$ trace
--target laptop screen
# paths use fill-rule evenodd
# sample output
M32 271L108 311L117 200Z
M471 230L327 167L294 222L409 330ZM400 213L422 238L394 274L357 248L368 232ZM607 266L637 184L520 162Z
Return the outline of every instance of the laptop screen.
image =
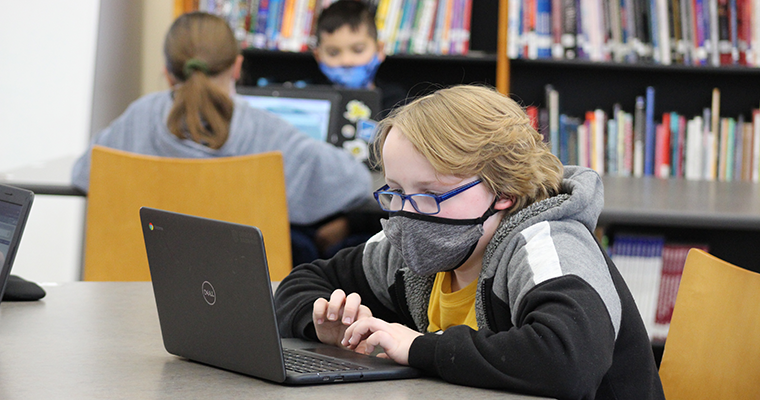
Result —
M0 264L4 264L5 259L9 252L10 242L14 234L19 221L22 208L22 205L15 204L0 200Z
M237 93L253 107L268 111L287 121L304 133L317 140L332 143L339 117L341 96L336 91L318 90L313 90L305 88L285 87L280 86L274 87L250 87L242 86L236 88Z
M2 300L3 295L7 281L27 218L33 198L33 193L27 190L17 188L0 184L0 300Z
M311 137L321 141L327 141L329 132L330 120L332 104L330 100L313 98L273 97L275 96L251 95L241 95L252 107L265 110L275 114L293 125L301 131Z

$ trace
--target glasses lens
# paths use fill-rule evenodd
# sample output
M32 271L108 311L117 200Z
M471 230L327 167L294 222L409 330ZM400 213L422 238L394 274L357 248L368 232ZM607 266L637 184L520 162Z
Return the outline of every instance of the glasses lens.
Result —
M390 192L382 192L378 194L378 201L384 211L401 211L403 204L403 199L400 195Z
M430 195L426 194L416 194L409 197L418 212L425 214L435 214L439 212L439 208L438 203L434 197Z

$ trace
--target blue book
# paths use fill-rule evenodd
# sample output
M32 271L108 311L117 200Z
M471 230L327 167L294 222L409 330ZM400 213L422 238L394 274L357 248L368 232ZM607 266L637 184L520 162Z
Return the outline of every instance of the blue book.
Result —
M563 165L567 165L568 158L567 145L567 135L565 131L567 122L568 115L562 114L559 117L559 153L555 154Z
M562 113L559 117L559 158L563 165L577 165L577 131L580 121L578 118L572 117Z
M552 38L551 25L551 0L536 0L536 31L537 53L537 58L552 58L551 51Z
M661 60L659 37L659 33L658 20L657 15L658 15L656 2L658 0L649 0L650 10L650 34L649 38L652 45L653 57L654 61L659 64Z
M618 149L617 151L618 143L618 129L617 125L618 121L614 117L607 120L607 126L607 167L606 169L610 175L618 175Z
M744 160L744 116L740 113L735 123L734 134L735 145L734 146L734 172L733 174L734 180L742 180L742 169L744 162L749 160Z
M739 56L738 42L737 33L737 4L736 0L729 0L729 22L730 32L729 32L731 47L731 64L738 64Z
M258 48L266 48L267 38L267 32L266 32L269 9L269 0L260 0L256 20L251 22L255 27L253 34L253 47Z
M282 16L282 12L284 5L284 0L270 0L268 13L266 30L267 46L268 49L276 49L279 38L280 28Z
M655 91L653 87L649 86L646 90L645 113L645 133L644 176L652 176L654 171L655 141L655 137L656 127L654 117L655 107L654 103Z

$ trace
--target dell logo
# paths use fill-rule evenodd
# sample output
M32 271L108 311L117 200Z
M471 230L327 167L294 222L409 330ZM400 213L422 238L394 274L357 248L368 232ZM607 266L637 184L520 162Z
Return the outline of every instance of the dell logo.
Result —
M210 305L214 305L216 301L216 293L213 287L208 281L204 281L202 285L202 294L205 301Z

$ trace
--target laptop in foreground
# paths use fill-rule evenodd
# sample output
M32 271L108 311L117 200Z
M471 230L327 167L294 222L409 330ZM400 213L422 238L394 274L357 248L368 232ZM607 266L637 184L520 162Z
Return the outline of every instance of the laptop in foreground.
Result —
M277 327L273 297L262 234L258 228L143 207L139 210L164 345L169 353L205 364L276 382L295 385L420 377L422 372L413 368L399 365L390 360L368 356L321 343L295 339L281 339ZM304 360L311 357L323 358L314 370L301 365L286 366L286 359Z
M0 267L0 300L2 300L6 287L11 269L33 201L34 196L32 192L27 190L5 185L0 185Z

